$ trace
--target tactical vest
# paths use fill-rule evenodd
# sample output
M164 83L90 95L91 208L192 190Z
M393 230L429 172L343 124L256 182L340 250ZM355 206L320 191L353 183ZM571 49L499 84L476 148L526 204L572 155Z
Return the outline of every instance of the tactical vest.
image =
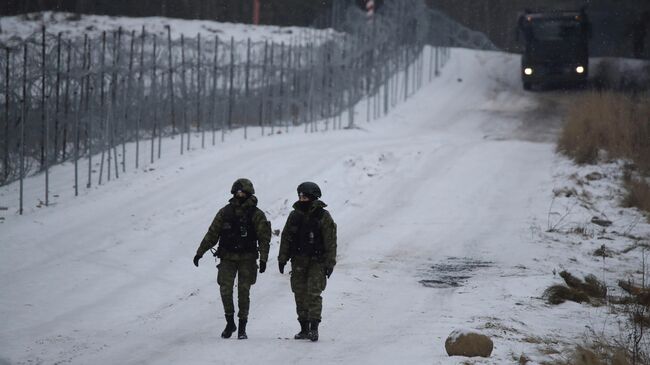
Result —
M319 257L324 254L324 243L321 226L321 221L324 211L322 208L316 209L309 217L306 213L297 210L290 224L290 232L295 232L291 235L290 246L291 256L298 256Z
M232 204L228 204L224 209L224 213L219 244L219 250L232 253L252 253L257 252L257 234L252 219L255 210L255 206L244 210L244 215L238 217L235 213L235 210Z

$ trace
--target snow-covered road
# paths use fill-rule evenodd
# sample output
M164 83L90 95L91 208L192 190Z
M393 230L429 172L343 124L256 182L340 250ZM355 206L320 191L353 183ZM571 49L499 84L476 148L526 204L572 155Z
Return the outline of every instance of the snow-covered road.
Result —
M579 305L566 305L559 316L543 309L538 296L553 279L544 246L535 242L534 231L546 219L553 186L554 136L559 123L551 110L541 111L537 97L520 91L517 56L455 49L443 75L382 119L366 124L363 104L358 108L357 129L304 134L301 126L289 133L244 140L234 134L223 144L177 157L176 146L167 141L166 157L148 170L133 171L99 188L94 188L75 198L70 196L70 166L59 166L53 173L57 198L55 207L38 209L32 203L24 216L13 215L17 185L0 188L1 197L13 210L0 227L0 358L12 363L141 364L298 364L302 363L379 364L456 364L460 360L447 357L443 346L446 336L456 328L477 328L495 337L493 357L481 363L505 364L528 347L501 330L516 327L519 333L555 333L563 339L580 335L585 323L565 320L582 316ZM339 261L325 291L320 342L309 343L290 340L298 327L288 275L277 272L278 237L273 237L269 267L253 288L247 341L222 340L219 335L224 323L213 260L206 255L197 270L190 261L216 211L228 200L231 183L240 176L253 180L261 206L276 229L281 229L295 199L295 187L304 180L316 181L323 189L323 198L339 227ZM458 281L459 286L437 287L440 277ZM40 185L32 178L26 185L32 199ZM444 276L460 269L465 279ZM534 114L536 123L523 118Z

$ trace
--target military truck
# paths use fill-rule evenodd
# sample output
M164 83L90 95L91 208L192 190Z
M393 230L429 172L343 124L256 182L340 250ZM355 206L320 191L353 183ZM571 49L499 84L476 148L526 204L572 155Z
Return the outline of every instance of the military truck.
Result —
M578 86L586 84L589 69L588 60L588 43L591 31L591 27L586 13L583 9L579 11L559 11L535 12L525 11L518 19L518 34L525 44L521 60L521 76L524 90L530 90L535 84L570 84Z

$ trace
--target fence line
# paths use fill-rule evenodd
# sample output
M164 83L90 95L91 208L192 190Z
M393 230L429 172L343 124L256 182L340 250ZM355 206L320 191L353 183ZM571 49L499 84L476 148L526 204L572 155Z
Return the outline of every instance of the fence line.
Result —
M81 158L88 157L86 188L119 177L131 162L137 169L148 152L150 164L162 157L162 136L177 136L181 155L191 148L191 133L200 133L201 149L206 147L205 133L211 133L211 144L215 145L218 131L224 141L226 129L242 128L247 139L249 126L259 126L262 134L304 124L306 133L318 131L317 120L325 120L324 129L350 128L355 124L355 106L364 99L368 121L383 116L401 100L405 100L421 87L425 73L424 45L433 45L428 58L429 80L438 75L449 56L448 46L463 44L466 34L452 21L416 0L388 2L371 18L344 0L335 0L333 11L317 20L315 27L332 26L337 32L306 31L287 44L244 40L182 36L174 41L169 27L166 35L150 34L145 30L128 32L118 29L93 37L63 39L62 34L49 34L45 28L18 44L0 45L5 51L0 60L0 69L4 69L0 102L3 117L0 185L20 180L20 215L23 211L23 180L30 172L43 171L45 176L45 205L49 205L49 167L68 160L74 162L74 191L78 196L81 177ZM127 159L126 143L135 142L135 155ZM99 171L93 171L93 155L99 158ZM490 48L492 44L476 42L481 48ZM347 113L347 125L343 126L343 115Z

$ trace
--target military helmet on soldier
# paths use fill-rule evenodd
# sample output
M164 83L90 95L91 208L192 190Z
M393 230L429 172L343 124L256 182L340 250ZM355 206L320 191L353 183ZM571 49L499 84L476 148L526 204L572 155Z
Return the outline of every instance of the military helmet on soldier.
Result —
M252 183L249 179L243 178L238 178L233 184L231 190L231 194L235 194L239 191L241 191L249 195L251 195L255 194L255 191Z
M299 195L301 194L306 196L310 198L310 200L314 200L320 198L321 196L321 191L319 187L316 183L312 182L303 182L297 187L297 191Z

